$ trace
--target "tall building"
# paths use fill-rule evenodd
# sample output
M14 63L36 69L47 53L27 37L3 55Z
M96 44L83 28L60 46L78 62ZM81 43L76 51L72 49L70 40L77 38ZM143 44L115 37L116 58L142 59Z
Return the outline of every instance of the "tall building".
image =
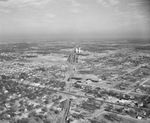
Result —
M76 49L75 47L73 52L69 54L67 61L71 64L79 63L78 62L78 55L81 51L81 48L80 47L76 47Z

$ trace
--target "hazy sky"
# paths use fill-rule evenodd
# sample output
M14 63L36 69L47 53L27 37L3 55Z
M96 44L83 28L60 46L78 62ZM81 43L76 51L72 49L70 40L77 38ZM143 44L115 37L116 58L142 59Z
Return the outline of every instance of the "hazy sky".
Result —
M150 24L150 16L149 9L150 4L149 0L0 0L0 41L19 40L49 40L52 38L112 38L149 38L150 28L149 30Z

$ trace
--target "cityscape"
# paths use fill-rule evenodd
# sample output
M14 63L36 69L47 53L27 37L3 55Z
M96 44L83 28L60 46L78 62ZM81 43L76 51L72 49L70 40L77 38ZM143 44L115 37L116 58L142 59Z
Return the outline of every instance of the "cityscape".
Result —
M150 0L0 0L0 123L150 123Z
M125 122L134 123L150 123L150 95L149 97L150 91L150 55L149 48L150 44L142 44L133 45L129 43L110 45L112 44L106 43L100 44L97 42L76 45L74 44L66 45L66 43L58 44L53 42L46 45L42 45L37 43L23 43L1 44L0 59L0 89L0 121L4 123L14 122L17 123L51 123L56 122L61 123L59 119L63 119L66 110L68 110L66 117L72 123L78 121L88 123L113 123L111 122L120 123L118 122L127 123ZM71 54L78 58L72 58Z

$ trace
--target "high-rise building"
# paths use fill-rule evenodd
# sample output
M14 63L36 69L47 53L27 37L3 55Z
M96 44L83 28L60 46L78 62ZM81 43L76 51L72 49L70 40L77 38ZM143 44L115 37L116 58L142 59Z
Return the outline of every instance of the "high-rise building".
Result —
M71 64L79 63L78 62L78 55L81 51L81 48L80 47L76 47L76 49L75 47L73 52L69 54L67 61Z

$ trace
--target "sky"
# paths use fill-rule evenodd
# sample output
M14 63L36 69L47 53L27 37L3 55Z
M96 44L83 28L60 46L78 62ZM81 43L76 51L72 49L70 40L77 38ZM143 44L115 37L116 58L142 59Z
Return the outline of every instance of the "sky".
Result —
M150 38L150 12L149 14L150 6L150 0L0 0L0 41L7 41L18 40L22 41L31 40L49 40L54 39L77 38L86 38L99 39L108 38L112 39L129 38L142 38L142 39L146 38Z

